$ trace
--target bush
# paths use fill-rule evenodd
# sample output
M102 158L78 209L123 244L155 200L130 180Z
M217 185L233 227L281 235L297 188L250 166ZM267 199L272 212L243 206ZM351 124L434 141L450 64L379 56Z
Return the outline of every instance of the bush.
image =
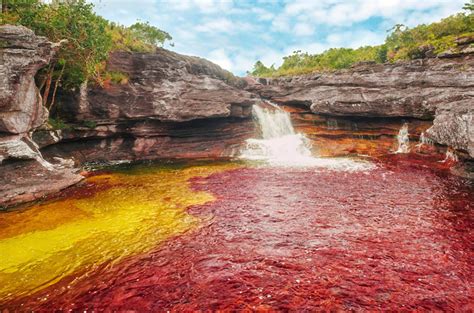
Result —
M71 126L65 123L62 119L58 118L54 118L50 117L48 121L48 124L55 130L60 130L71 129Z

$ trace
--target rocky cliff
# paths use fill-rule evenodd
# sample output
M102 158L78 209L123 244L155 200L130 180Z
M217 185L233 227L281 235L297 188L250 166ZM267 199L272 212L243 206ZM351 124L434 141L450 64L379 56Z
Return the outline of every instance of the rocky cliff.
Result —
M474 53L452 55L444 54L444 58L430 58L392 64L363 63L345 70L286 78L269 79L261 78L250 80L247 90L260 94L262 97L282 105L290 106L297 109L294 115L301 128L305 128L307 132L319 135L318 146L323 146L324 138L337 137L342 143L344 138L349 142L338 151L344 154L351 150L364 153L374 150L369 146L386 145L385 153L393 148L393 138L403 123L408 122L412 139L418 140L422 133L441 144L450 146L474 158L473 114L474 110ZM371 139L381 139L385 142L371 143ZM390 138L392 145L384 139ZM318 117L308 116L315 113Z
M49 193L55 192L80 180L81 176L76 174L70 169L60 164L55 165L44 160L35 142L31 141L31 133L46 122L49 113L42 105L41 97L35 84L34 77L37 71L49 62L54 53L56 46L42 37L35 36L33 32L27 28L2 25L0 29L0 167L0 206L15 202L32 200Z
M64 130L36 132L35 138L47 156L60 155L72 155L78 161L123 160L135 160L165 158L211 158L228 157L234 154L245 139L253 134L254 126L251 120L251 106L260 101L257 96L241 89L247 83L214 64L201 58L185 56L159 48L155 54L141 53L116 52L111 55L107 67L108 71L121 74L125 79L120 83L112 83L101 86L91 84L82 87L79 93L61 96L57 116L68 123Z
M252 105L260 101L258 97L242 89L246 82L204 59L180 55L163 49L151 54L118 52L112 54L107 65L107 71L120 74L123 79L119 82L106 81L102 86L93 83L85 84L78 91L59 94L54 116L64 122L62 129L54 129L46 124L48 113L41 105L41 98L34 82L34 76L41 67L47 64L54 53L55 45L25 28L5 25L0 27L1 56L0 75L2 82L0 109L0 166L0 206L34 199L68 186L80 180L81 176L74 174L65 165L71 165L72 160L77 165L87 161L136 160L167 158L212 158L229 157L236 153L243 141L254 134L254 124L250 118ZM73 159L68 162L61 158Z
M231 157L238 152L245 139L255 136L255 126L251 118L251 107L261 101L260 97L276 102L292 113L293 121L297 129L306 133L314 144L315 153L327 156L354 154L385 155L397 149L396 137L401 126L408 122L412 150L423 152L437 152L438 147L431 146L428 136L440 144L454 148L465 158L474 158L473 138L474 58L472 54L444 55L444 57L391 64L361 64L346 70L288 78L245 80L235 77L214 64L201 58L185 56L162 49L153 54L116 52L111 55L107 65L107 71L119 77L119 80L104 80L101 85L89 81L73 92L60 92L53 115L64 123L55 129L46 123L48 113L41 104L41 98L34 82L34 74L53 57L56 46L25 28L5 25L0 27L0 181L0 206L31 200L59 190L79 181L82 177L74 173L73 167L90 161L139 160L166 158L214 158Z

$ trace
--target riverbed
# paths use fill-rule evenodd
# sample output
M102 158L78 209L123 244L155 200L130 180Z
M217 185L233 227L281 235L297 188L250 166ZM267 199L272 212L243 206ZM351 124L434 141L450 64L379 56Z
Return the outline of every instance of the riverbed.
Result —
M165 311L224 310L258 310L262 311L327 309L352 310L377 310L384 309L467 310L472 308L474 192L472 183L451 175L438 161L406 154L390 156L375 162L370 169L353 171L308 167L277 167L241 162L223 162L125 165L96 172L81 185L74 187L47 201L0 214L0 248L2 255L0 266L0 308L44 310L52 309Z

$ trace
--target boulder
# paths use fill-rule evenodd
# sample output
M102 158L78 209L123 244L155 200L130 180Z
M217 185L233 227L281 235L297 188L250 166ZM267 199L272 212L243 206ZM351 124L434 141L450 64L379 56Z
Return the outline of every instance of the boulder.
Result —
M467 153L474 160L474 98L473 98L463 100L450 103L438 108L436 112L436 116L433 122L433 126L427 130L428 136L439 143Z

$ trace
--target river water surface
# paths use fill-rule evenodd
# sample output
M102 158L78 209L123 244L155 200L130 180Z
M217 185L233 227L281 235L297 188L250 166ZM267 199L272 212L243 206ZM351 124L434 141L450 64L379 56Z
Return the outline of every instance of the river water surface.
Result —
M91 310L182 311L311 311L318 310L468 311L473 309L474 265L474 188L470 182L451 175L440 160L411 154L393 154L378 160L313 158L304 148L304 136L292 139L291 158L284 154L289 145L251 140L243 153L250 161L126 165L96 172L81 185L69 189L52 199L0 214L0 308L14 311ZM262 138L268 140L289 140L286 133Z

